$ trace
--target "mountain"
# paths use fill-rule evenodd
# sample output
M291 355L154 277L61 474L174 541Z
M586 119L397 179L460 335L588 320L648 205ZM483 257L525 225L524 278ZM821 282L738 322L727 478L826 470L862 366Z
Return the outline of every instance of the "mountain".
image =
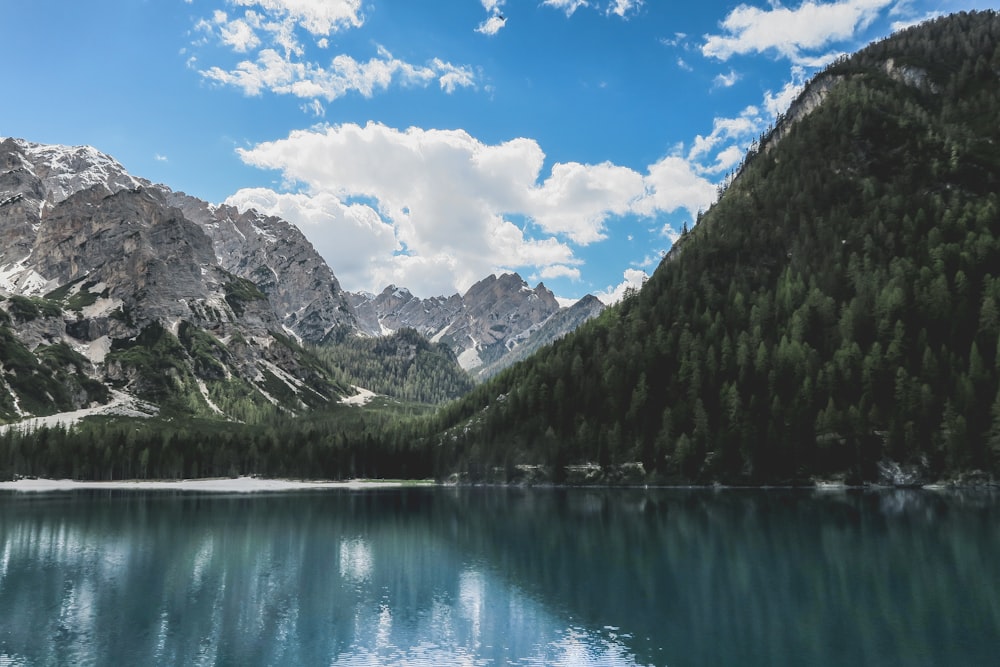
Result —
M277 410L296 413L337 402L356 383L407 400L438 402L458 397L472 386L457 364L471 369L494 368L522 341L535 334L534 347L564 333L579 318L566 315L545 285L529 288L517 274L487 277L459 297L420 299L394 286L375 297L345 293L331 269L295 225L279 218L212 204L131 175L117 161L93 148L46 145L10 138L0 141L0 345L3 367L0 389L0 422L99 405L106 411L120 411L132 398L173 413L245 420ZM417 344L409 333L418 331L432 340ZM320 346L343 348L321 353Z
M517 363L526 359L543 347L561 338L580 327L589 320L599 315L606 308L605 304L593 295L587 295L568 307L562 308L537 325L518 335L512 337L507 341L508 352L493 362L474 369L475 376L480 379L486 379Z
M639 292L440 411L426 432L438 461L449 461L437 474L462 473L472 479L517 479L547 472L548 478L753 484L800 483L815 479L910 484L941 479L989 479L1000 471L1000 125L1000 15L991 11L951 15L911 27L834 63L812 80L789 110L748 155L720 199L676 245Z
M463 294L423 299L414 296L406 289L390 285L377 295L363 294L349 294L349 299L362 331L375 337L403 329L416 330L435 343L444 343L456 354L462 367L479 377L487 377L518 358L523 358L522 343L533 337L531 350L552 341L601 309L600 302L594 297L585 298L580 306L569 309L561 308L553 293L540 283L532 289L516 272L498 276L490 275L476 283Z
M47 146L10 138L0 141L0 293L4 298L0 320L0 357L3 367L0 389L0 419L6 421L111 402L113 389L151 402L170 411L243 419L260 410L298 411L335 402L352 390L299 344L324 337L332 327L355 321L333 274L293 226L280 220L208 205L130 175L111 158L89 147Z

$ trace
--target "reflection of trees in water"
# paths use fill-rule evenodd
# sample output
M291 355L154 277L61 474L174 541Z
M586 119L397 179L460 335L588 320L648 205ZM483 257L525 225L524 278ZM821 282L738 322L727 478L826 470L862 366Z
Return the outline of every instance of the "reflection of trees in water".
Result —
M722 490L537 490L485 488L215 497L170 494L102 493L0 499L0 655L22 655L32 663L58 663L86 657L149 658L164 662L311 663L349 657L393 664L461 658L502 661L520 655L555 663L579 652L621 664L642 663L795 664L895 661L953 663L957 649L966 663L985 662L985 647L999 638L1000 608L990 583L1000 579L996 497L903 491L874 493Z
M580 649L580 637L559 635L566 628L543 604L508 586L489 566L455 548L465 526L489 526L480 514L471 522L437 491L218 497L128 493L43 496L0 505L0 656L21 656L30 664L141 662L244 664L312 664L350 658L380 664L447 664L458 658L496 660L536 654L542 663L551 663L554 652ZM581 649L599 655L625 655L619 643Z
M704 664L808 664L913 660L910 664L950 662L956 649L971 651L965 657L986 659L987 638L1000 639L1000 611L992 585L1000 571L993 556L1000 548L1000 536L996 531L996 497L985 493L966 497L909 491L821 493L775 490L769 492L730 490L717 491L622 491L578 490L469 492L459 506L477 508L465 516L504 514L505 520L483 529L465 531L469 551L478 552L514 582L544 599L556 600L589 627L615 626L633 635L629 642L639 661L663 659L657 648L665 647L667 657Z

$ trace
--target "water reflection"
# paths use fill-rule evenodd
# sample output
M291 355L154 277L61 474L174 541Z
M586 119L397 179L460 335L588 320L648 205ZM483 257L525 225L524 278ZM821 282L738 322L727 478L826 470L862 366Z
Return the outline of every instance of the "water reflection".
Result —
M0 664L425 665L846 664L988 664L1000 639L1000 533L997 529L997 499L989 494L744 492L469 489L414 489L254 496L224 496L127 492L0 496Z

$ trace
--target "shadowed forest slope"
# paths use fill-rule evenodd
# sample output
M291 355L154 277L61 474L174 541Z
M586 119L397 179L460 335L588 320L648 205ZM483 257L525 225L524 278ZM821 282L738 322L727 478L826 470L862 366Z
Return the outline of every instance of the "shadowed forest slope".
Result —
M998 390L1000 319L1000 17L994 12L956 14L912 27L827 67L751 152L723 196L680 241L639 293L438 413L433 428L439 435L438 466L474 473L525 463L553 465L557 479L565 464L641 462L650 478L756 483L804 480L817 475L838 475L850 481L876 478L878 461L890 460L915 466L931 477L978 469L994 473L1000 453L1000 394Z

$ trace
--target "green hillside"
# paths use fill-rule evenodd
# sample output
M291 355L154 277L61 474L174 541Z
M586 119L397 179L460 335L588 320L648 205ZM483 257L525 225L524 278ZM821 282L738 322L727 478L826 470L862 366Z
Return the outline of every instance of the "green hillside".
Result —
M780 483L827 475L857 481L876 479L880 460L914 465L932 479L974 470L996 473L1000 456L1000 394L998 390L1000 302L1000 17L994 12L952 15L913 27L828 67L750 155L721 199L677 245L638 294L438 413L435 423L438 472L465 471L473 477L515 473L517 463L553 465L557 481L568 464L641 462L648 479L738 483ZM827 91L820 104L805 114L821 90Z

